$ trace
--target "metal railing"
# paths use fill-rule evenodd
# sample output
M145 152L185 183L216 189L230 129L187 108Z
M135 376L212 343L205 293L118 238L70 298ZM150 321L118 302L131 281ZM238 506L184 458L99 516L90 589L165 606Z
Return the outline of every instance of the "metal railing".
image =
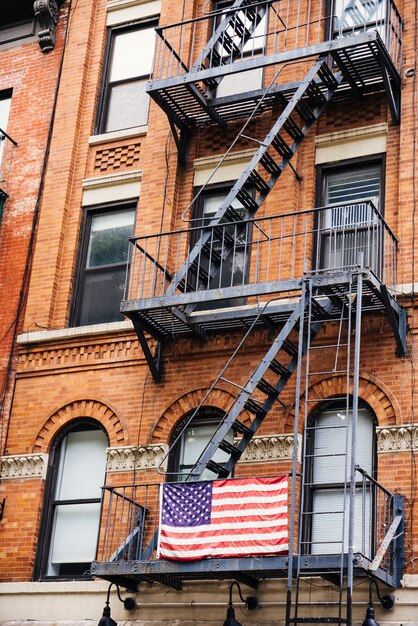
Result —
M123 561L148 561L156 558L156 539L158 534L160 499L160 484L153 483L103 487L101 522L96 561L111 564ZM372 564L374 559L378 559L378 567L392 576L396 567L402 568L402 563L396 561L402 558L403 532L403 497L392 494L364 471L357 467L358 475L356 504L357 510L354 535L356 544L355 549L356 554L364 555ZM401 518L386 546L385 539L397 518ZM315 551L315 555L330 554L325 544L322 551L319 545ZM334 553L342 551L340 543ZM348 530L348 519L344 525ZM342 549L347 553L347 545ZM334 522L341 526L341 522Z
M284 281L300 280L306 273L329 274L357 268L361 251L364 267L369 267L377 279L393 291L396 286L396 263L397 241L383 217L371 201L322 207L310 210L243 221L200 226L131 239L129 267L123 301L144 301L161 297L173 291L172 282L177 286L174 294L182 295L184 303L188 293L205 300L274 293L274 285ZM197 243L202 236L207 243L197 249ZM219 293L222 289L228 296ZM188 256L192 249L194 255Z
M402 19L393 0L371 0L365 3L358 0L342 0L334 3L333 13L327 14L328 1L324 0L309 0L305 2L290 0L263 0L234 10L226 9L195 18L156 28L157 40L153 74L153 81L184 75L189 72L220 67L238 62L242 63L256 57L264 57L266 65L271 63L268 57L275 54L300 49L333 39L352 36L363 32L378 31L395 67L400 70L402 58ZM245 27L252 23L251 13L255 7L265 8L268 18L263 20L251 37ZM224 16L230 20L230 24L219 38L214 46L207 46Z

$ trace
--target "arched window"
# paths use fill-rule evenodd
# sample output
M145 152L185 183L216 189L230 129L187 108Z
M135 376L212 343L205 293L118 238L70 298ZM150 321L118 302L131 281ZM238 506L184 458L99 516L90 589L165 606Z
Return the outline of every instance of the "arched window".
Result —
M94 420L78 420L61 432L54 444L50 457L37 563L37 577L42 579L51 577L70 578L85 576L95 556L100 518L101 487L104 481L106 460L107 436Z
M172 442L177 441L173 448L169 463L169 473L172 479L178 481L183 481L191 470L214 433L220 421L224 417L224 412L214 407L203 407L193 418L188 424L192 412L188 413L179 423L172 436ZM214 461L221 464L229 460L229 454L223 451L218 449L213 458ZM201 477L201 480L211 480L217 477L213 472L206 470ZM225 439L233 444L233 432L232 428Z
M315 415L309 427L305 461L307 465L304 514L309 522L304 530L307 551L313 554L337 554L347 552L348 542L349 481L350 477L352 423L352 411L340 402L331 402ZM371 554L372 493L372 488L369 481L367 489L362 482L362 474L357 472L355 495L354 542L356 550L366 555ZM368 407L361 405L358 410L356 437L356 464L370 476L374 477L375 465L375 428L374 417Z

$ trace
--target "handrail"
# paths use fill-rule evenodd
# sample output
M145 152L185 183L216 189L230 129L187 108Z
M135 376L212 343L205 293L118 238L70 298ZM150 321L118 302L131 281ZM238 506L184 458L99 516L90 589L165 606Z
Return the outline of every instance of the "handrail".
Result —
M343 208L347 206L351 206L361 204L366 204L370 206L378 218L382 222L395 244L399 242L383 216L379 211L371 200L352 202L342 203L334 203L322 206L295 212L290 212L282 214L277 214L243 220L242 223L243 225L247 223L255 224L262 221L279 219L294 218L312 213L318 213L336 207ZM220 223L203 225L168 231L162 231L158 233L129 238L130 243L135 244L140 240L145 240L160 237L185 233L201 232L203 230L212 230L216 228L232 226L236 227L240 225L240 222L222 222ZM190 221L202 221L202 218L198 218Z
M13 146L18 146L18 143L14 140L12 138L8 133L1 128L0 129L0 134L7 138L10 141L15 145ZM1 136L0 139L3 139Z

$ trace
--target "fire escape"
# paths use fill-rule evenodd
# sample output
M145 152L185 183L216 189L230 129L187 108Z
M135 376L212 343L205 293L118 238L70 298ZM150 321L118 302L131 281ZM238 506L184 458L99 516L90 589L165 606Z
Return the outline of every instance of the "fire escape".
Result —
M188 148L195 129L203 125L239 128L237 139L245 137L254 143L254 153L214 214L203 223L132 240L130 266L122 312L131 319L156 383L162 376L161 346L179 336L200 336L240 328L245 331L241 341L200 404L210 404L210 395L223 384L236 398L185 481L195 481L208 472L215 478L228 477L279 398L290 377L296 384L290 526L289 556L205 560L179 563L153 560L158 522L155 486L108 487L104 492L103 510L107 516L97 560L93 564L94 574L130 587L142 581L157 581L179 589L183 580L234 579L254 587L264 578L287 578L287 623L351 623L351 607L354 575L370 576L396 588L402 575L403 498L390 493L356 462L356 426L359 409L359 372L362 316L384 311L393 331L397 354L405 355L406 314L395 299L397 240L372 200L320 207L312 210L259 217L257 213L297 151L329 101L361 99L370 94L385 93L394 123L399 123L402 22L393 2L344 0L338 14L323 15L322 3L236 0L223 10L159 29L154 74L147 91L167 115L183 163L187 162ZM322 456L306 444L319 427L310 421L312 381L336 373L347 382L340 400L344 402L346 419L329 427L329 436L338 435L345 464L342 496L336 510L315 510L307 497L313 481L310 460ZM306 576L320 576L336 585L338 591L332 615L311 617L299 602L300 582ZM234 379L234 365L255 330L268 327L273 338L259 365L242 380ZM251 71L264 68L264 87L224 96L219 89L226 77ZM316 542L312 527L322 514L338 527L339 535L326 542ZM250 124L270 111L271 127L261 139L250 138ZM324 335L324 323L331 323L337 338L332 345ZM214 457L221 450L229 459L221 464ZM229 304L221 309L212 306L219 298ZM263 37L262 52L253 40ZM362 512L360 523L354 515L355 507ZM304 450L297 448L301 432ZM268 24L260 36L260 24Z

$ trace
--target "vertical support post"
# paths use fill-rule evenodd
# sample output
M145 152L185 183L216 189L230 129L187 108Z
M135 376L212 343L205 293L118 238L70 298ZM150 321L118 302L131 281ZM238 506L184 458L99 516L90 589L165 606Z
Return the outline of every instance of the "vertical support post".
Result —
M296 505L296 497L298 473L297 469L298 459L298 443L299 427L300 405L300 398L302 369L304 326L304 320L306 304L306 280L302 282L301 305L301 314L299 326L298 349L298 355L296 379L295 404L293 443L292 478L291 483L291 505L289 531L289 546L288 567L287 584L286 611L285 622L286 626L290 625L290 617L292 597L293 564L294 552L295 525Z
M360 355L361 341L362 301L363 278L362 273L363 257L362 253L359 253L359 269L357 277L357 288L355 318L355 342L354 353L353 376L352 426L351 441L350 487L349 494L349 518L348 541L347 582L347 626L351 626L352 620L352 600L353 578L353 556L355 509L356 469L356 443L358 412L359 384Z

